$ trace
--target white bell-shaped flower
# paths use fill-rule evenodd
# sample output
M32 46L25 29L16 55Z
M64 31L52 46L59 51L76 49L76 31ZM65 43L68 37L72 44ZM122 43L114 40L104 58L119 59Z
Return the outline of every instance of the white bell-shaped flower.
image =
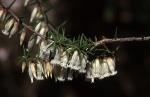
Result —
M75 51L74 52L72 56L70 61L69 62L68 67L75 70L79 70L80 60L78 51L77 50Z
M31 62L29 62L29 65L28 70L29 76L31 80L31 83L33 83L33 79L37 77L36 74L35 64Z
M31 68L29 66L28 71L31 82L32 83L33 83L33 79L34 79Z
M15 20L16 19L12 18L10 19L6 22L4 30L2 30L2 33L5 35L9 35L9 33L14 25L15 21Z
M32 49L33 45L34 47L35 39L35 34L31 35L31 37L29 38L28 45L28 50Z
M22 45L24 40L25 40L26 33L24 28L21 32L20 39L20 45Z
M91 64L89 65L91 65L87 70L87 76L86 76L89 80L90 78L92 83L93 83L95 78L99 78L101 75L100 76L101 70L101 65L100 61L102 61L98 58L94 59L96 60L93 60Z
M25 0L24 2L24 6L27 6L30 0Z
M37 13L39 10L39 6L35 6L33 10L32 11L30 19L30 22L32 22L35 18L37 14Z
M67 52L63 52L61 56L61 61L60 66L64 68L67 68L68 61L68 57L66 53Z
M51 43L48 44L43 41L42 40L40 47L39 56L40 58L48 60L50 56L51 52L53 52L54 48L49 46L51 46Z
M19 23L15 21L13 27L10 32L9 37L10 38L17 32L19 24L17 24Z
M116 75L117 73L117 71L115 69L115 59L111 57L110 57L106 58L106 60L110 71L110 75Z
M56 49L55 55L54 59L51 60L51 64L57 65L55 64L59 65L61 63L60 58L60 50L58 49Z
M44 72L43 67L41 63L41 62L38 61L37 65L36 63L37 67L37 75L36 79L39 80L43 80L44 79L43 74Z
M47 79L49 76L52 78L52 72L53 68L51 63L50 65L50 62L46 61L48 62L45 62L44 67L44 74Z
M100 77L101 67L100 61L99 58L96 58L92 64L92 76L95 78L99 78Z
M110 76L109 68L107 63L105 59L103 59L101 63L101 70L100 75L102 75L98 78L101 79L102 79L106 77Z
M82 54L81 55L82 59L81 60L81 67L79 71L81 73L86 73L86 66L88 62L87 56Z

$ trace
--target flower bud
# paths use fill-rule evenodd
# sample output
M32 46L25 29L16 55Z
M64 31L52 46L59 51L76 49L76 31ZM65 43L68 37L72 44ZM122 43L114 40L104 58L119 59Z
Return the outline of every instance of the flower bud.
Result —
M105 60L107 60L107 62L111 75L113 75L117 74L117 71L115 69L115 59L111 58L113 57L109 57Z
M35 19L35 15L36 16L39 9L39 7L37 6L35 6L31 14L30 21L31 22Z
M42 75L44 72L43 67L41 63L41 62L38 61L37 66L37 75L36 79L39 80L43 80L44 79Z
M25 30L23 29L20 36L20 44L21 46L25 38L26 34Z
M11 29L9 37L10 38L17 32L18 28L18 22L14 22L13 28Z
M46 78L50 76L52 79L52 64L51 66L50 62L45 62L44 67L44 74Z
M32 35L29 40L28 43L28 49L30 50L33 46L35 42L35 40L34 35Z
M61 56L61 61L60 66L64 68L67 68L68 61L68 57L66 53L67 52L63 52Z
M35 78L36 78L36 73L35 64L34 63L30 63L29 66L29 68L31 68L32 73Z
M25 6L27 6L30 0L25 0L24 5Z
M39 34L43 36L45 33L45 28L41 28L41 31L40 29ZM38 44L40 42L41 38L40 36L37 36L36 44Z
M26 65L26 63L24 62L22 62L22 72L24 72Z
M77 69L77 65L81 64L80 63L78 51L77 50L75 51L74 52L70 61L69 62L68 68L69 67L72 69Z
M29 66L28 71L31 82L32 84L33 82L33 77L34 79L31 68Z
M5 29L3 30L2 31L3 34L5 35L9 35L9 32L14 24L15 21L14 18L11 18L11 19L7 21L5 25Z
M79 71L81 73L86 73L86 69L85 69L88 62L87 57L86 55L81 54L81 58L82 56L81 61L81 67Z
M35 32L39 32L40 28L41 30L41 24L43 23L39 22L36 26L35 28Z
M60 56L60 50L58 49L56 49L56 51L54 59L51 60L51 64L57 65L61 63L60 59L61 61Z

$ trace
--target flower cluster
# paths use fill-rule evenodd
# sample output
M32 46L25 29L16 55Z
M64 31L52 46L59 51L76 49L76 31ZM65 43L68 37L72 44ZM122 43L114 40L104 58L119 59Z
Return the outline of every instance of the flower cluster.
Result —
M23 61L22 64L22 71L24 71L26 66L27 68L28 66L28 72L32 83L34 78L37 80L42 80L45 78L51 77L52 79L52 75L53 75L56 81L62 81L69 80L73 80L73 74L76 72L83 73L87 79L90 79L92 83L94 83L94 79L102 79L106 77L112 76L118 73L117 72L115 69L115 59L112 57L98 57L94 59L91 61L88 60L87 56L81 56L81 58L78 56L83 54L76 51L73 52L72 56L69 56L66 52L68 51L64 51L61 49L56 49L55 52L54 56L50 61L50 57L52 57L50 53L54 53L52 49L47 49L45 53L45 51L42 52L41 50L40 55L41 59L45 59L41 61L38 60L32 61L31 60L26 62ZM46 53L47 52L49 53Z
M112 76L118 73L117 72L115 69L115 59L111 57L105 57L103 58L97 58L92 61L89 68L88 67L87 74L87 78L92 80L90 81L93 83L95 78L102 79L106 77Z
M92 47L95 46L91 40L86 38L83 34L76 39L77 38L71 39L65 37L64 30L59 28L54 31L50 29L46 16L38 2L34 7L31 13L30 20L31 28L30 26L30 31L28 27L25 26L21 29L19 29L19 24L21 24L23 24L19 22L19 18L17 18L13 15L8 12L8 8L0 7L0 21L2 21L5 25L3 28L2 33L10 38L17 32L19 32L20 38L20 45L23 46L23 50L24 52L21 60L22 68L22 72L26 71L27 70L32 83L34 79L39 80L43 80L50 77L51 78L53 77L57 81L73 80L74 76L75 73L84 74L86 78L91 80L92 84L94 81L94 79L102 79L116 74L117 72L115 69L115 61L114 57L109 57L106 55L105 57L100 55L95 55L96 57L91 60L91 57L89 53L92 53ZM27 47L24 43L27 34L27 31L29 31L35 32L29 37ZM23 5L27 6L30 1L31 0L25 0L25 4ZM106 49L105 47L104 50Z
M18 28L19 24L17 20L13 18L10 14L8 14L6 9L2 8L0 8L0 21L6 22L5 23L5 25L3 30L2 31L3 34L9 36L10 39L18 30Z
M26 62L22 62L22 71L23 73L27 66L28 68L28 73L32 83L33 83L33 81L34 79L39 80L43 80L45 78L51 77L52 79L52 72L53 68L51 64L49 63L51 62L45 61L30 61Z

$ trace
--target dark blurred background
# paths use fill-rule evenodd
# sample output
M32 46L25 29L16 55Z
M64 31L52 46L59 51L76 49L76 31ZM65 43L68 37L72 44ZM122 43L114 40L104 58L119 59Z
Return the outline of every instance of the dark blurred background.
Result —
M103 80L96 80L94 84L85 81L82 74L71 82L55 82L54 79L49 79L42 81L35 81L32 85L27 73L21 73L21 66L17 62L17 57L21 55L21 49L19 45L19 37L17 34L12 38L10 39L4 35L0 34L0 97L55 97L150 97L150 42L134 42L119 44L113 44L114 47L120 44L120 47L116 54L117 56L117 64L116 62L118 73L116 76L107 78ZM146 36L150 35L150 0L49 0L49 4L55 6L48 14L50 19L55 25L58 25L67 19L67 27L66 25L67 35L76 36L84 32L86 36L92 38L96 36L99 40L103 36L110 38L114 37L115 32L117 27L117 36L119 37ZM12 9L19 17L24 16L28 21L33 6L25 9L23 7L23 0L17 0L12 7ZM12 0L1 0L5 5L9 5Z

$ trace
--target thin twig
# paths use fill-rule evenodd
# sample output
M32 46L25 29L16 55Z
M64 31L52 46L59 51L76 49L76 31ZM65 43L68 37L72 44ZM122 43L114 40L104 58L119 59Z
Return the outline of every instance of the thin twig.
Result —
M148 37L129 37L123 38L109 39L105 39L98 41L94 43L95 45L95 46L108 43L120 43L127 42L140 41L149 41L150 40L150 36L146 36Z
M6 8L9 9L13 6L16 1L17 0L13 0L11 4Z

